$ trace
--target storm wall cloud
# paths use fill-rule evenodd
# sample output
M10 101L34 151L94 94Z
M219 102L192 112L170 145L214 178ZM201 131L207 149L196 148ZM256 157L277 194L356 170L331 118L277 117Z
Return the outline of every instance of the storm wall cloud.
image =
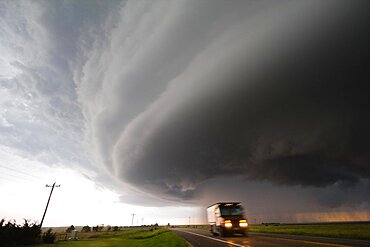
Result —
M93 179L121 191L121 201L150 205L163 205L170 201L206 204L212 201L211 195L222 200L230 195L239 200L269 189L271 198L299 198L297 205L307 211L317 206L321 209L336 208L369 210L370 202L365 196L369 189L370 174L369 161L370 118L368 106L370 58L369 39L370 5L366 0L342 1L274 1L178 0L136 1L49 1L22 2L12 1L0 3L0 30L3 37L0 44L4 51L0 63L0 104L4 109L0 114L0 144L15 148L29 154L56 158L63 163L70 163L85 170L93 170L97 174ZM251 202L251 207L258 208L260 204ZM229 184L223 188L217 182ZM353 204L344 200L350 197ZM256 202L264 202L261 196Z
M176 50L175 60L157 55L157 60L151 64L145 59L147 66L161 67L153 74L148 74L148 78L142 78L148 68L144 66L138 74L140 82L150 87L158 81L162 84L162 90L150 95L138 85L134 87L148 102L121 130L112 151L113 162L117 175L143 189L181 198L191 198L197 186L208 179L220 176L243 175L246 179L271 181L277 184L325 187L337 183L352 185L362 179L368 179L370 174L368 164L369 115L367 106L369 58L368 54L369 32L366 24L369 20L367 2L356 2L352 5L342 2L321 3L314 1L276 4L271 7L255 6L250 3L218 13L204 11L200 17L209 21L210 25L202 30L205 34L198 35L197 20L188 19L175 25L173 32L188 32L186 44L169 42L169 50ZM214 36L211 42L205 43L192 59L186 58L186 69L167 78L164 71L175 66L181 50L189 57L187 44L201 43L210 33ZM250 5L260 10L256 14L248 16L239 14ZM122 106L114 115L125 115L124 109L132 105L123 104L128 97L122 97ZM230 21L226 27L219 27L216 20L221 17ZM229 17L239 13L238 19ZM124 76L121 81L126 85Z

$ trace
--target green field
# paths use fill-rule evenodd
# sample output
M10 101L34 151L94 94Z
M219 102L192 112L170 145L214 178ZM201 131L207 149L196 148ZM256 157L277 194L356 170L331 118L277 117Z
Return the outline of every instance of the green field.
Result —
M143 228L141 229L129 229L117 232L83 233L77 233L80 240L76 241L59 241L53 244L46 244L38 245L38 247L62 247L66 246L79 247L123 247L128 246L139 247L162 246L176 246L183 247L188 246L187 242L170 231L166 228L162 228L155 230L150 231L150 228Z
M62 247L66 246L79 247L116 247L135 246L139 247L160 246L176 246L183 247L188 246L187 242L166 228L155 229L148 227L144 228L129 228L116 232L100 232L78 233L79 241L58 241L54 244L44 244L36 246L38 247ZM315 236L339 238L354 239L370 240L370 223L330 223L326 224L291 224L261 225L250 225L250 232L271 233L298 235ZM208 225L189 226L193 229L208 230ZM66 234L59 232L58 235L58 239L63 239ZM190 227L188 226L177 226L180 227Z
M335 223L331 224L309 224L295 225L291 224L271 225L266 226L264 225L252 225L250 228L250 232L271 233L285 234L314 236L327 237L338 238L355 239L370 240L370 223Z

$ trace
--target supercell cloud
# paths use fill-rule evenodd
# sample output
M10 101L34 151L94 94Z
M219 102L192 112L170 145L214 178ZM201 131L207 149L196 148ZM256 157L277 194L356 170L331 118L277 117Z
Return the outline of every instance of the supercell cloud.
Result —
M215 181L237 177L235 184L243 186L253 182L270 184L292 188L311 188L322 192L317 200L329 207L338 206L346 195L338 193L348 188L361 188L360 198L369 187L370 173L369 163L370 111L367 103L369 92L369 40L370 7L368 1L249 1L193 0L187 1L110 1L108 5L93 1L63 2L44 2L9 4L0 11L9 14L1 32L8 38L1 45L7 48L7 60L13 60L10 64L0 61L5 67L1 80L2 89L8 93L8 106L13 95L22 93L24 102L29 99L33 106L43 106L41 115L38 108L26 110L33 116L24 116L24 111L14 106L17 115L29 120L29 125L40 131L39 136L50 137L44 126L30 119L42 119L49 132L70 133L52 138L53 145L38 146L39 153L50 149L61 157L79 157L76 146L88 147L95 161L124 183L164 198L177 199L197 199ZM17 148L26 149L16 137L19 133L10 127L12 114L3 112L2 143L10 139ZM339 196L329 199L324 194L337 191ZM22 45L12 47L12 41Z
M367 3L322 2L316 1L273 3L236 2L233 6L221 1L214 3L202 1L198 2L174 4L160 15L155 7L147 9L141 14L138 22L145 26L151 25L151 35L144 40L137 40L138 51L124 65L113 79L105 82L116 85L109 95L109 108L100 112L98 130L115 138L103 143L106 159L110 161L117 176L145 190L182 198L191 198L199 184L213 177L239 175L251 180L266 180L278 184L323 187L339 183L350 185L370 177L368 148L369 130L369 110L367 106L369 57L367 53L369 40ZM126 41L140 37L140 25L130 37L124 36ZM146 23L151 15L159 15Z

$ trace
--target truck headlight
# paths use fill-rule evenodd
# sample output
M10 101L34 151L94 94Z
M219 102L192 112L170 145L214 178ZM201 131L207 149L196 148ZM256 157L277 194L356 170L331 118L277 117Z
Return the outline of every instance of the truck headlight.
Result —
M248 224L246 220L239 220L239 226L242 227L248 227Z
M232 224L230 220L226 220L225 223L225 227L227 228L231 228L232 226Z

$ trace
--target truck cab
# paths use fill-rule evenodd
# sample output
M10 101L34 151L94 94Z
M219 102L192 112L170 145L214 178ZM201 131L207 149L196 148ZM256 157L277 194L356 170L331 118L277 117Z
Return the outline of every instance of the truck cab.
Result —
M216 235L217 234L221 236L232 235L236 233L239 234L246 235L249 227L247 220L244 215L244 211L242 206L240 202L219 202L214 204L213 204L207 208L207 215L209 228L212 234Z

